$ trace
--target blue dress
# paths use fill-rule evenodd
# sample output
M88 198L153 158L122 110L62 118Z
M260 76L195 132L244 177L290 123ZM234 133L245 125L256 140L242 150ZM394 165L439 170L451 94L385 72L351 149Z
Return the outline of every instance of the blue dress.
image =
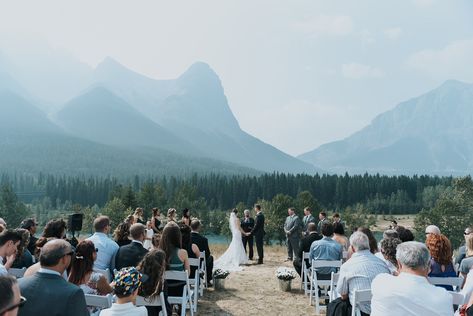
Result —
M451 263L446 266L444 271L442 271L442 266L433 259L432 258L430 264L431 270L428 276L431 277L457 277L456 273L454 269L453 263ZM453 291L453 287L449 285L436 285L436 286L445 288L445 289L449 291Z

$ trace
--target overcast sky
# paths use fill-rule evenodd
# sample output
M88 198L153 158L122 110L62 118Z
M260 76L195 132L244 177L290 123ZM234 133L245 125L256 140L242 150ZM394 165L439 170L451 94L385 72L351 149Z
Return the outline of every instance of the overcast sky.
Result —
M450 78L473 82L473 1L410 0L308 1L244 0L186 1L123 1L111 0L43 1L0 1L0 51L7 49L19 38L35 39L31 45L46 42L56 49L67 51L84 62L94 66L108 55L132 69L154 78L175 78L196 61L206 61L220 76L231 108L245 131L291 154L295 155L314 149L324 143L343 138L366 125L378 114L394 107L397 103L432 89Z

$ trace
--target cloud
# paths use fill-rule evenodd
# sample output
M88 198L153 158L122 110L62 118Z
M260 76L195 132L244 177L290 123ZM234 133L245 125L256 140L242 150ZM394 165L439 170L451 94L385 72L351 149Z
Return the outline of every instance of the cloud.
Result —
M394 28L389 28L385 30L384 31L385 36L389 39L392 40L397 40L400 36L402 32L402 29L399 27L392 27Z
M343 36L349 34L353 31L353 22L350 16L342 15L336 15L332 16L326 15L320 15L309 19L298 22L294 24L294 29L303 33L310 34L314 36Z
M473 39L467 39L465 40L453 41L446 46L438 50L432 49L428 49L417 52L411 55L407 60L407 64L410 68L419 70L436 79L442 80L453 79L468 81L473 81L473 68L470 67L471 61L471 56L473 56Z
M377 78L384 77L384 72L379 68L368 65L357 63L350 63L348 64L343 64L341 68L342 74L345 78L354 79Z

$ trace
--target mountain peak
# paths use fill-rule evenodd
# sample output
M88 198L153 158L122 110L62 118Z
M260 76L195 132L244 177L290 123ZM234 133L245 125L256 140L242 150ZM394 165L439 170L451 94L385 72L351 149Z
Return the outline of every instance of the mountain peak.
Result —
M449 79L451 80L447 80L439 86L439 89L443 89L441 90L448 89L456 89L461 88L459 89L472 88L473 86L471 83L469 83L453 79Z
M210 66L210 65L204 62L195 62L178 78L179 82L184 84L189 83L202 82L206 82L210 84L217 84L218 86L222 86L220 80L217 74Z

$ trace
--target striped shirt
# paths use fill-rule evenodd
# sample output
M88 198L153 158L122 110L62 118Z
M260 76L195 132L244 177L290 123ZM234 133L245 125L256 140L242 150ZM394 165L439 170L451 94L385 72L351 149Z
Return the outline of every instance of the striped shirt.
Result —
M350 302L353 304L354 291L371 289L371 283L376 276L381 273L386 273L390 274L390 271L385 262L380 259L371 253L370 250L362 250L354 253L348 261L341 266L339 278L337 285L337 292L341 295L348 294ZM370 314L371 312L371 307L369 302L360 304L360 310L365 313Z

